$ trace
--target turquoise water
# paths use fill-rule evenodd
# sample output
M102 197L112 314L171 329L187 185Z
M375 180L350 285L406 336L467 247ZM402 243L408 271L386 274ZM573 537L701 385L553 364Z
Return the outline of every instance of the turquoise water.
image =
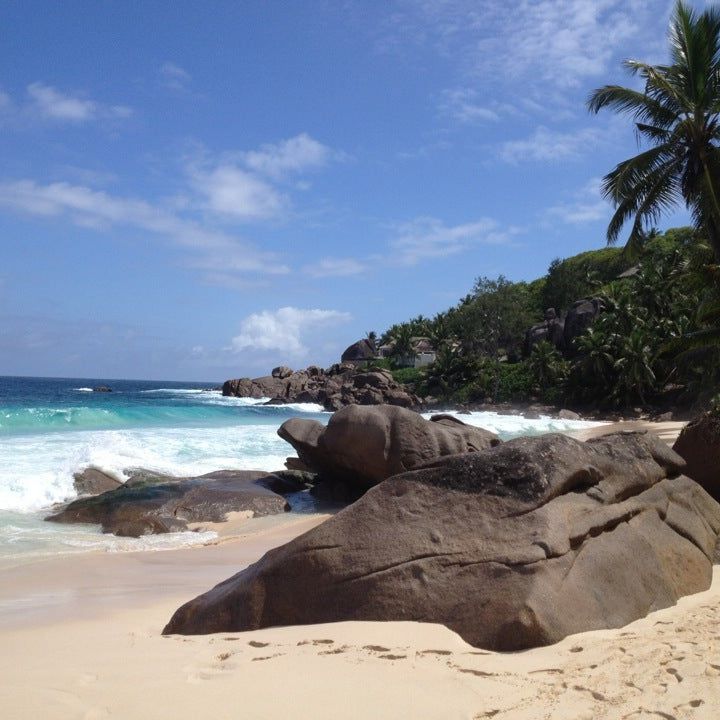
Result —
M320 406L301 404L276 407L263 405L264 400L225 398L211 384L97 379L67 379L0 377L0 558L99 549L148 549L207 541L206 537L191 533L138 540L120 540L103 536L93 527L72 528L44 523L41 518L53 504L74 498L73 473L92 466L124 479L127 469L140 467L180 476L199 474L221 469L255 469L271 471L282 468L286 457L293 454L292 448L277 436L278 426L291 417L301 416L326 422L330 416ZM531 420L516 416L501 416L494 413L475 413L461 416L464 421L498 432L503 438L586 427L593 423L549 419ZM99 384L113 388L111 393L91 392Z

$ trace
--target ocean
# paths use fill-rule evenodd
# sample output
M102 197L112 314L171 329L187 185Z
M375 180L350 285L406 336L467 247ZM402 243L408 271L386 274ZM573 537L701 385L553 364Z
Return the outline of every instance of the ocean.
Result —
M223 397L213 383L186 383L165 381L0 377L0 563L16 563L57 554L102 551L158 550L205 543L215 537L213 533L177 533L133 539L103 535L97 527L56 525L42 520L54 504L74 499L73 474L91 466L124 479L127 469L144 468L182 477L222 469L257 469L270 471L281 469L292 448L277 436L277 428L290 417L301 416L327 422L331 414L312 404L268 406L261 400ZM496 432L503 438L588 427L598 423L541 418L537 420L478 411L461 419ZM112 393L93 392L93 387L110 386ZM302 502L297 509L308 512L309 504Z

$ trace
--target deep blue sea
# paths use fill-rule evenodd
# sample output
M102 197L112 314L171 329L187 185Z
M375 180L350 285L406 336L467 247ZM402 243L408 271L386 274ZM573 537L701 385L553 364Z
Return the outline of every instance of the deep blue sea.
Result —
M73 473L92 466L123 478L127 469L140 467L181 476L204 473L222 469L277 470L294 451L275 433L282 422L298 415L326 422L330 416L315 405L265 406L263 400L226 398L212 388L217 383L191 383L124 380L0 377L0 559L44 556L48 554L94 550L122 550L153 549L208 541L205 533L186 533L132 540L103 536L92 526L68 527L42 522L42 517L53 504L74 498ZM534 420L491 413L473 413L462 420L494 430L504 437L584 427L592 423L546 419ZM103 385L113 388L111 393L93 392L92 388Z

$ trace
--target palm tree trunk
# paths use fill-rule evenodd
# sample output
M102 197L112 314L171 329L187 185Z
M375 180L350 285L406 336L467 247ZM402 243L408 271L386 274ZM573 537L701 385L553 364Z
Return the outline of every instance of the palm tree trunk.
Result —
M709 241L714 252L716 262L720 264L720 194L715 181L708 165L706 157L702 157L703 170L712 209L712 213L705 223Z

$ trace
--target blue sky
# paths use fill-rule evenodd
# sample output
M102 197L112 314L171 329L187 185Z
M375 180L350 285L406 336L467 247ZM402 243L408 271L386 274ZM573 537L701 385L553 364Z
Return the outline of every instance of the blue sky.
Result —
M599 197L599 178L637 148L629 122L608 114L589 116L583 102L599 84L630 81L619 66L623 58L665 61L666 30L672 3L662 0L427 0L267 2L145 2L5 0L0 7L0 156L0 374L207 380L262 374L275 365L331 364L355 338L418 314L433 315L465 295L479 275L529 279L543 275L552 259L603 246L610 207ZM683 214L667 218L662 228L687 222Z

